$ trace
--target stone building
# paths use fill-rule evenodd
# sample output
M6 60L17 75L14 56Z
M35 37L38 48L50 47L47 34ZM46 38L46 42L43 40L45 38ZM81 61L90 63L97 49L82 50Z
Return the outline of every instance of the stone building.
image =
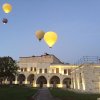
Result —
M38 56L24 57L20 57L18 64L20 68L18 71L19 73L18 77L16 79L15 83L18 84L23 84L32 85L34 87L64 87L71 88L71 70L77 66L74 66L70 64L65 64L61 62L58 58L53 55L47 54L47 53L44 55Z

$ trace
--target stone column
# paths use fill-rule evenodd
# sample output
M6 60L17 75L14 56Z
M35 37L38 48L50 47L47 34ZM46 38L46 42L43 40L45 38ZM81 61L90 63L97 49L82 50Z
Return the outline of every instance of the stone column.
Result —
M45 73L45 69L42 69L42 73Z
M37 83L36 85L37 78L35 74L34 77L33 87L37 87Z
M62 69L62 75L64 75L64 69Z
M27 81L27 77L26 75L25 84L29 83Z
M17 76L15 76L15 84L18 84L17 78L19 77Z
M34 80L33 85L33 87L37 87L36 80Z
M6 85L8 83L7 78L6 78L4 82Z
M50 87L50 83L48 78L47 81L47 87Z
M56 73L56 67L54 70L54 73Z
M62 78L60 78L60 82L59 87L62 88L63 86L63 82Z
M67 76L68 74L68 68L67 70Z

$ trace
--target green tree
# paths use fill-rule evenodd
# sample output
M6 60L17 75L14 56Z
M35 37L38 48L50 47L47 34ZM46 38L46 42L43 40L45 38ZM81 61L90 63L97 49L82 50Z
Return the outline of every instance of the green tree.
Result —
M16 61L12 59L12 58L8 56L9 57L0 57L0 82L2 85L2 80L8 79L10 82L11 85L12 83L12 82L14 79L14 77L17 73L18 67Z

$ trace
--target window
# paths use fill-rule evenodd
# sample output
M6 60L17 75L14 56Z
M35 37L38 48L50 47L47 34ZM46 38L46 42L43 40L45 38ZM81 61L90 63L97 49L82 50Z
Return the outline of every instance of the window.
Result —
M30 71L33 71L33 67L31 67Z
M45 69L44 73L47 73L47 69Z
M40 68L39 73L42 73L42 69L41 70Z
M56 68L56 73L59 73L59 68Z
M64 74L67 74L67 69L64 69Z
M36 72L36 67L34 67L34 71Z
M80 77L79 81L80 79L80 83L82 83L82 77L81 72L79 77Z
M25 73L27 70L27 68L24 68Z
M68 69L68 75L71 75L71 69Z
M54 73L54 69L52 69L52 73Z
M21 72L23 72L23 68L21 68Z

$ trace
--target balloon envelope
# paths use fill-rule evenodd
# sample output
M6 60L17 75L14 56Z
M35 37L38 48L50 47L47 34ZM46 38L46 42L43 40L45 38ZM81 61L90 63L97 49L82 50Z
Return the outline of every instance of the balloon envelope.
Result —
M44 39L44 40L50 48L56 43L57 39L58 38L56 33L54 32L47 32L46 34L45 32Z
M3 4L2 8L5 13L7 13L11 12L12 8L12 6L10 4L6 3L4 4Z
M38 31L37 30L35 34L39 41L42 39L43 39L45 32L41 30Z
M4 17L2 21L4 25L5 24L8 22L8 19L5 18Z

